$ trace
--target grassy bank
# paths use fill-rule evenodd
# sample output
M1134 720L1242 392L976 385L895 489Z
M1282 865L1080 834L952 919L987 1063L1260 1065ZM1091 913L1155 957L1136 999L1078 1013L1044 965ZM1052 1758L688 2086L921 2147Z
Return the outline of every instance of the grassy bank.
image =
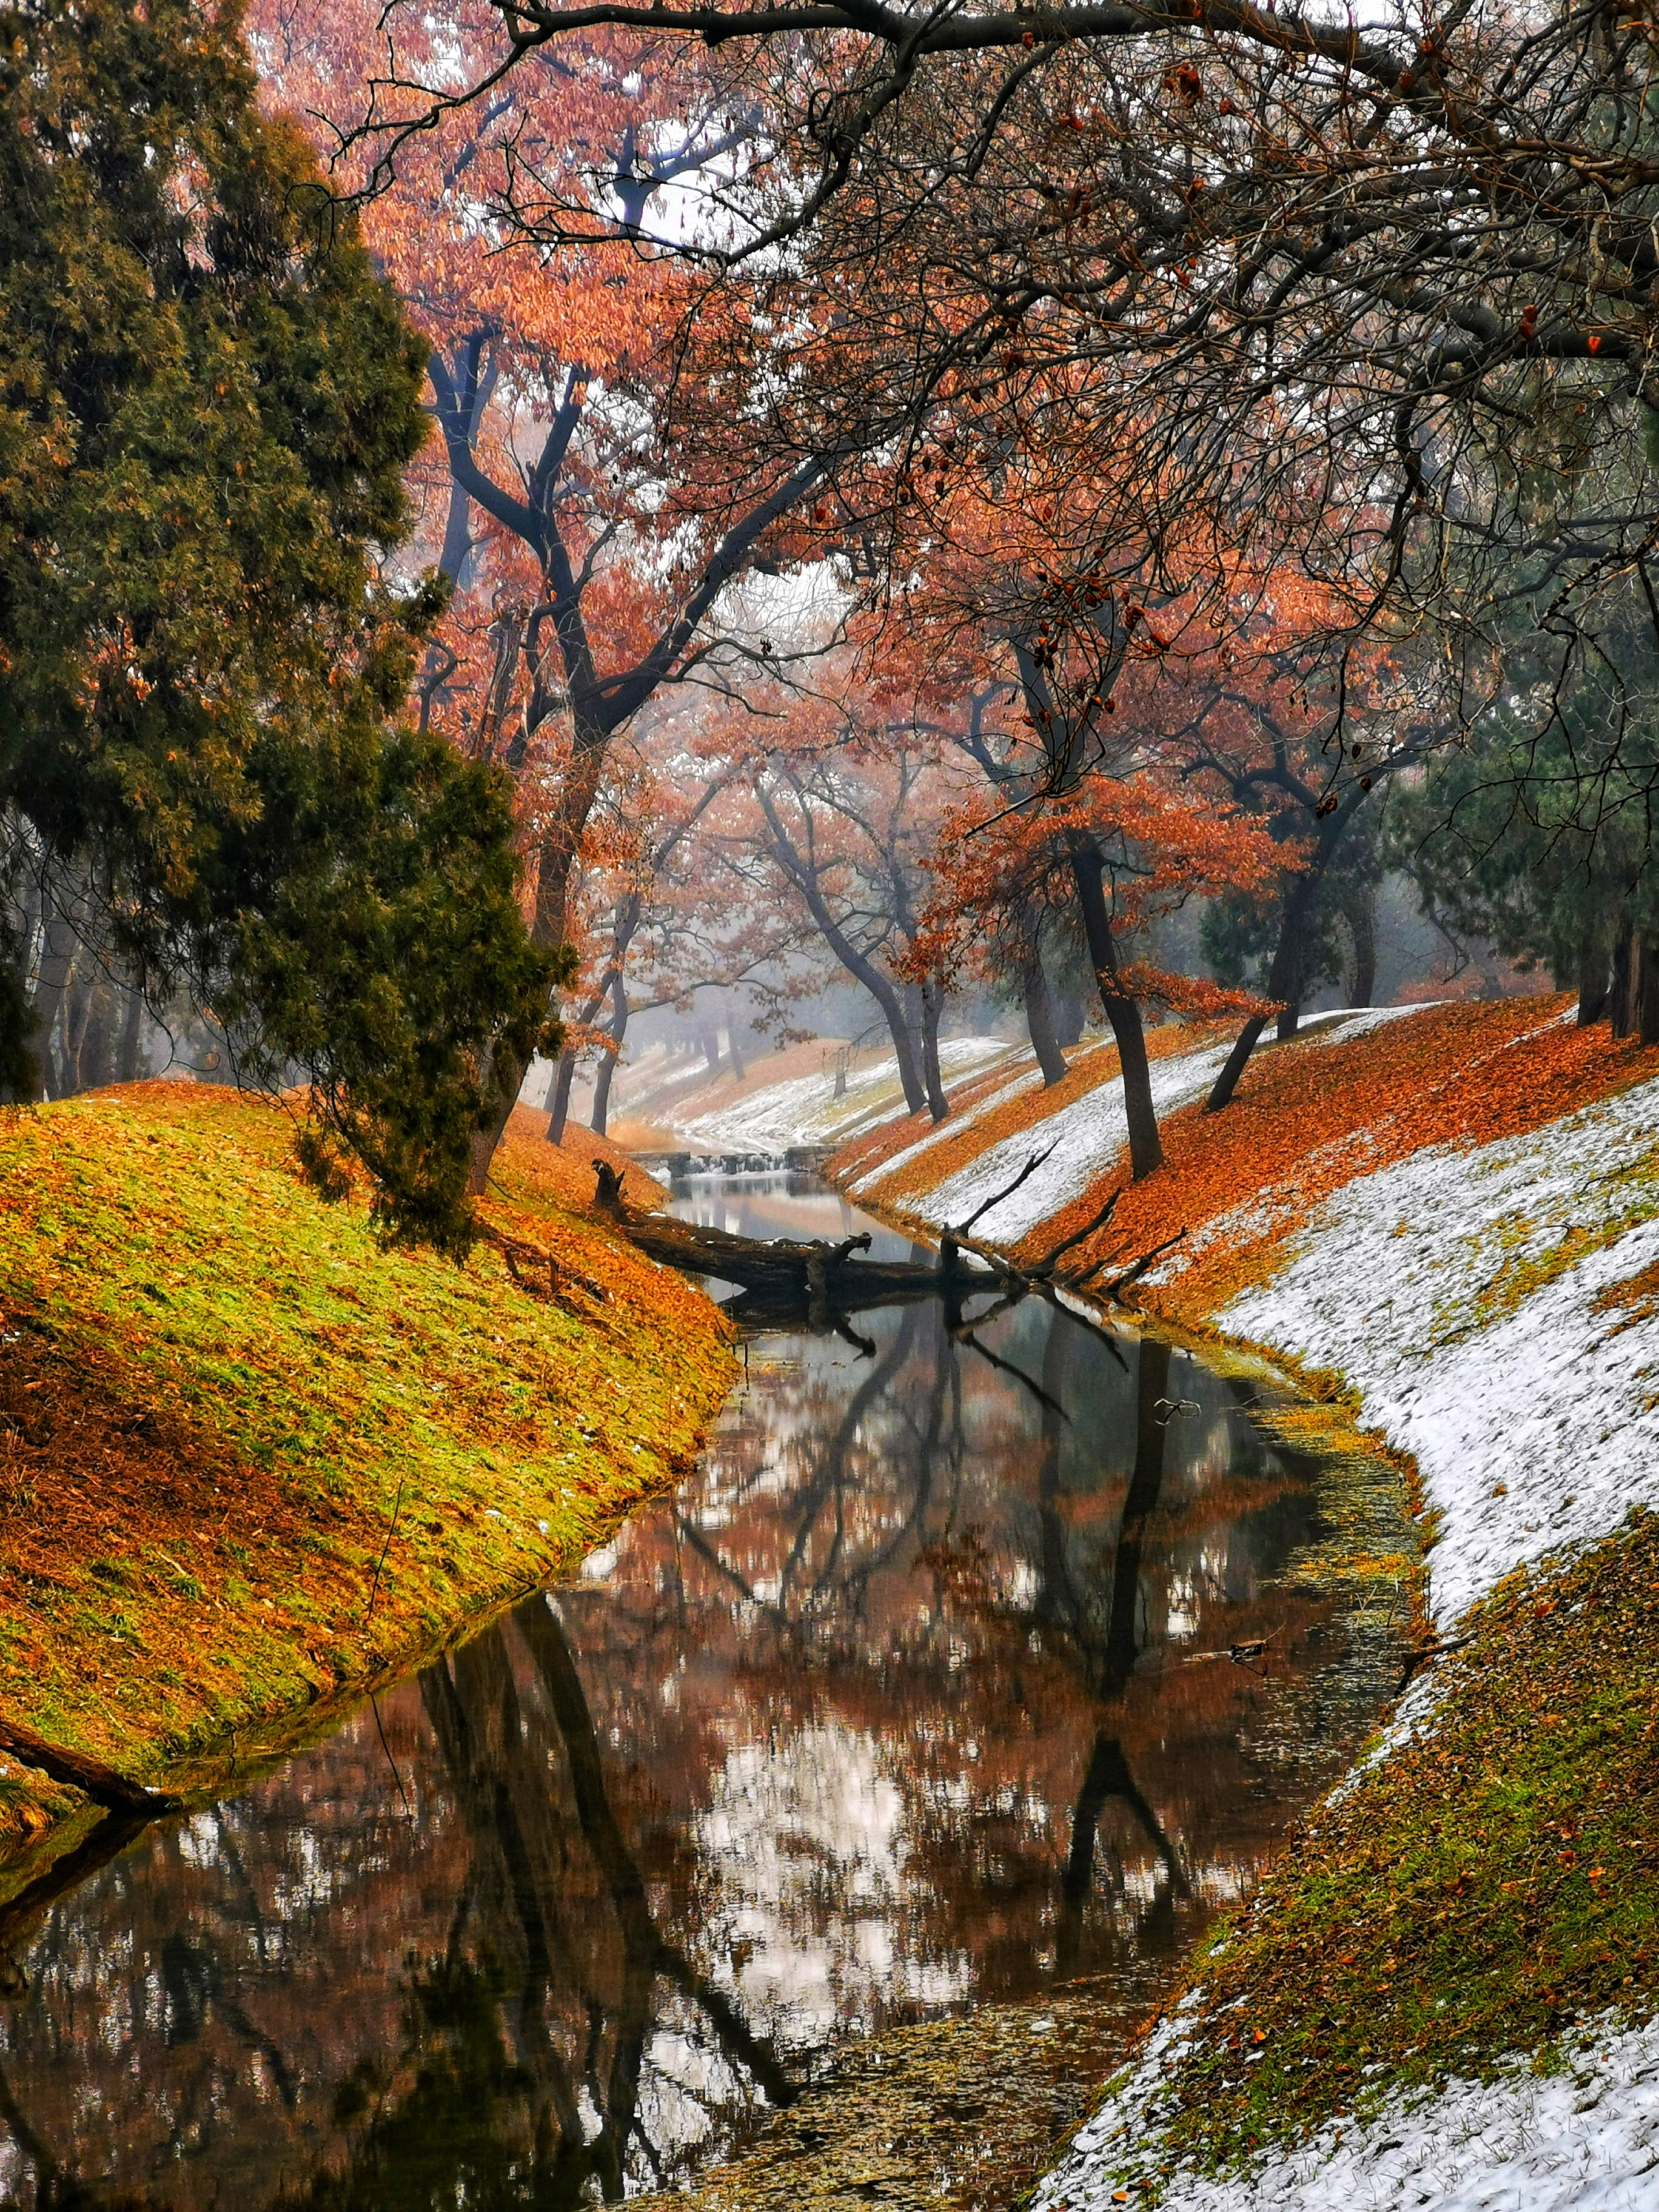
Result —
M1337 2120L1362 2124L1459 2081L1495 2079L1517 2054L1550 2071L1563 2032L1579 2023L1645 2022L1659 2003L1659 1848L1652 1824L1659 1773L1659 1517L1641 1513L1620 1534L1559 1570L1504 1583L1463 1624L1468 1643L1447 1661L1433 1717L1340 1792L1271 1870L1249 1912L1220 1935L1178 2020L1178 2056L1109 2139L1111 2178L1149 2203L1179 2167L1210 2175L1245 2166L1261 2150L1306 2143Z
M1264 1353L1391 1449L1420 1529L1425 1560L1419 1635L1437 1645L1382 1749L1319 1811L1206 1957L1037 2201L1047 2209L1159 2202L1184 2212L1311 2212L1360 2187L1390 2203L1530 2201L1564 2183L1641 2172L1658 2080L1648 2052L1659 1995L1653 1832L1659 1796L1659 1054L1574 1025L1568 1000L1536 999L1370 1018L1260 1053L1224 1115L1202 1111L1217 1038L1188 1031L1190 1080L1162 1115L1164 1167L1131 1186L1123 1154L1089 1150L1091 1101L1028 1086L965 1109L949 1137L910 1122L872 1133L834 1164L838 1180L898 1225L960 1219L1045 1145L1083 1163L989 1211L979 1231L1031 1261L1084 1225L1121 1185L1111 1224L1076 1249L1109 1271L1182 1230L1184 1240L1138 1289L1141 1310L1181 1333Z
M137 1778L178 1786L208 1777L231 1735L383 1673L582 1553L633 1504L684 1468L732 1371L723 1325L708 1301L583 1218L594 1139L565 1153L545 1146L532 1116L514 1116L484 1212L491 1235L465 1267L379 1244L360 1205L325 1206L295 1176L287 1116L264 1102L198 1085L151 1084L112 1090L0 1119L0 1717ZM24 1844L76 1801L11 1759L0 1775L0 1842Z

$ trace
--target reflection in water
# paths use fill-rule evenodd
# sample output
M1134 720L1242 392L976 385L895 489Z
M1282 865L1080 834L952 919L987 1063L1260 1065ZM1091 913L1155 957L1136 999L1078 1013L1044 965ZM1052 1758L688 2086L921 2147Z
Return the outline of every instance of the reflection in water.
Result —
M758 2109L787 2102L848 2036L1176 1957L1217 1905L1250 1887L1288 1819L1329 1776L1376 1703L1381 1684L1330 1599L1283 1571L1316 1532L1309 1470L1253 1433L1231 1387L1166 1346L1106 1347L1098 1335L1035 1301L976 1320L924 1304L861 1315L851 1336L760 1338L696 1478L637 1516L573 1584L534 1598L240 1797L143 1837L16 1941L12 1993L0 1997L0 2202L19 2205L568 2206L673 2182L728 2148ZM835 1196L792 1200L782 1184L693 1192L685 1203L750 1233L844 1234L858 1222Z

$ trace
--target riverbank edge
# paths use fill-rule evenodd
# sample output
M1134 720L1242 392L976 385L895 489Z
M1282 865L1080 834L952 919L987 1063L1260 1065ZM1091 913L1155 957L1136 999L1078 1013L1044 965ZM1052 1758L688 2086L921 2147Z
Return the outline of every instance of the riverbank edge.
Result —
M702 1290L655 1267L587 1213L593 1138L557 1156L523 1115L499 1158L481 1243L465 1266L379 1242L360 1200L325 1205L293 1169L290 1120L271 1103L199 1085L131 1085L0 1118L0 1722L185 1808L202 1804L325 1733L364 1698L465 1638L606 1539L632 1509L683 1479L736 1374L730 1328ZM14 1911L142 1808L81 1791L31 1764L23 1742L0 1747L0 1915ZM637 1200L657 1188L635 1170Z
M1619 1795L1618 1753L1638 1753L1655 1724L1659 1650L1649 1605L1625 1630L1638 1684L1619 1725L1609 1725L1607 1672L1563 1693L1559 1637L1528 1634L1560 1611L1582 1619L1587 1587L1610 1576L1628 1598L1659 1578L1659 1522L1638 1505L1620 1529L1517 1566L1454 1623L1434 1628L1427 1583L1439 1522L1416 1461L1383 1426L1361 1419L1362 1392L1339 1365L1316 1365L1291 1345L1226 1329L1207 1310L1181 1311L1179 1276L1158 1285L1153 1312L1067 1294L1073 1310L1188 1346L1224 1370L1273 1376L1319 1409L1332 1442L1382 1455L1395 1469L1421 1547L1413 1589L1414 1642L1453 1644L1391 1708L1350 1771L1310 1814L1249 1905L1224 1923L1139 2035L1136 2052L1094 2096L1096 2116L1030 2197L1044 2212L1128 2203L1251 2209L1279 2201L1293 2164L1314 2204L1340 2159L1345 2122L1364 2174L1363 2136L1398 2150L1402 2109L1525 2069L1564 2076L1583 2065L1583 2021L1594 2019L1607 2039L1645 2029L1659 1973L1650 1910L1608 1933L1652 1871L1618 1824L1581 1827L1584 1798ZM1453 1923L1521 1887L1512 1875L1565 1816L1598 1879L1545 1905L1558 1935L1548 1972L1523 1980L1521 1960L1480 1959L1479 1978L1509 1980L1471 2035L1468 2001L1437 2037L1446 1990L1419 1976L1407 2017L1382 2030L1403 1947L1398 1870L1376 1852L1379 1835L1404 1849L1420 1824L1434 1838L1411 1871L1410 1909L1420 1917L1449 1898ZM1486 1880L1457 1907L1483 1837L1479 1818L1447 1834L1446 1744L1463 1779L1520 1752L1508 1723L1548 1704L1561 1709L1559 1754L1534 1763L1526 1811L1486 1854ZM902 1235L934 1237L932 1222L868 1189L869 1157L860 1146L823 1169L844 1195ZM1035 1231L991 1245L1029 1260ZM1458 1990L1458 1968L1441 1959L1446 1986ZM1483 1714L1469 1742L1464 1710ZM1316 2023L1313 2034L1290 2033L1296 2020Z

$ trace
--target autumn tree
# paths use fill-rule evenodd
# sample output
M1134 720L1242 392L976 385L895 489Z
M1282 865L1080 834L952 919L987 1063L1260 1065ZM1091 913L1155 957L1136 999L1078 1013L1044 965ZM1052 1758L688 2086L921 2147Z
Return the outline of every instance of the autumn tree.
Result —
M731 799L734 769L715 745L702 748L702 714L682 698L646 717L612 754L605 784L583 837L573 916L585 953L571 1039L559 1059L550 1097L549 1138L557 1142L568 1115L578 1042L598 1053L591 1127L601 1135L606 1128L612 1083L633 1021L641 1016L691 1006L701 992L730 993L790 955L799 933L775 905L757 907L733 902L708 842L709 826Z
M388 588L378 562L406 527L401 479L425 433L418 398L424 349L290 125L262 114L236 21L177 0L137 12L112 5L5 12L0 49L0 859L13 901L0 974L0 1060L14 1091L33 1088L27 977L36 942L49 963L70 891L132 977L159 994L183 980L212 1008L245 1071L270 1080L307 1076L322 1127L310 1157L343 1142L369 1164L388 1220L453 1244L468 1234L462 1183L472 1132L499 1109L486 1066L527 1047L541 1024L548 969L520 922L507 794L498 776L398 720L421 641L442 607L441 590Z
M921 919L938 825L950 797L935 741L858 684L844 660L817 669L807 680L781 670L769 693L749 692L748 710L762 718L762 735L733 716L726 725L733 789L727 803L709 819L702 842L734 895L749 911L788 908L840 970L869 994L891 1042L907 1108L943 1120L948 1112L938 1051L946 994L944 979L926 960Z
M463 588L439 664L434 725L503 761L515 775L535 874L532 939L549 951L570 942L573 871L615 739L660 688L684 678L706 653L722 593L756 563L789 558L785 522L825 473L816 449L779 457L759 451L750 421L781 372L743 289L689 322L684 283L667 252L664 196L726 158L747 133L743 110L710 94L688 123L667 100L651 53L628 33L596 33L549 69L509 73L489 101L448 112L378 174L345 161L336 183L368 182L367 232L430 346L428 404L440 432L428 489L441 516L441 564ZM384 111L382 11L261 0L255 40L274 91L326 118L338 134ZM425 14L414 33L427 73L471 75L490 67L493 13L462 5ZM548 247L509 211L515 194L558 215L562 242ZM495 1138L484 1132L474 1161L479 1187Z
M495 99L503 74L528 73L605 25L646 24L678 63L683 114L716 82L754 121L755 158L734 167L691 247L713 266L787 265L795 293L833 302L844 389L880 387L889 418L922 440L1016 435L1020 416L1054 407L1044 380L1061 376L1130 455L1142 537L1197 500L1255 533L1258 558L1294 544L1355 589L1358 613L1420 611L1437 599L1449 550L1494 546L1525 519L1480 449L1562 392L1589 407L1601 440L1638 453L1655 400L1646 333L1658 173L1648 95L1656 32L1642 11L1384 7L1355 26L1309 9L1241 10L1226 0L1172 0L1121 15L1065 5L1036 17L991 4L929 18L836 0L799 16L721 0L666 6L505 4L476 67L435 87L420 73L419 10L392 7L377 143L393 161L433 115ZM1603 558L1644 538L1651 493L1609 510L1561 488L1566 567L1593 596ZM509 182L507 207L544 238L567 234L568 210ZM1307 501L1309 471L1330 495Z

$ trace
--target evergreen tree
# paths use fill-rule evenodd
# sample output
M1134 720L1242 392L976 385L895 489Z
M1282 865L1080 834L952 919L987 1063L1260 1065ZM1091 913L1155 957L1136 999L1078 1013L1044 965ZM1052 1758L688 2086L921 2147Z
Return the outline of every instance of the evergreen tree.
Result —
M1527 623L1523 600L1502 643L1502 685L1462 745L1435 754L1415 787L1396 793L1389 833L1394 860L1416 878L1427 910L1457 933L1486 936L1521 965L1546 967L1559 987L1579 990L1581 1023L1611 1011L1615 1035L1639 1029L1645 1042L1659 1041L1659 856L1654 841L1656 798L1659 796L1659 685L1655 684L1653 621L1638 577L1602 599L1594 634Z
M483 1070L526 1050L539 1025L550 963L530 948L518 911L508 795L497 778L398 724L415 647L442 600L389 589L380 565L406 529L401 474L425 434L420 398L425 354L292 125L262 115L234 8L212 15L191 0L0 5L0 867L73 868L107 910L114 945L156 990L191 979L258 1076L311 1075L324 1127L309 1149L316 1166L343 1140L369 1164L388 1224L451 1243L465 1242L465 1157L471 1130L496 1109ZM24 974L29 948L12 925L0 969L0 1082L17 1095L31 1087Z

